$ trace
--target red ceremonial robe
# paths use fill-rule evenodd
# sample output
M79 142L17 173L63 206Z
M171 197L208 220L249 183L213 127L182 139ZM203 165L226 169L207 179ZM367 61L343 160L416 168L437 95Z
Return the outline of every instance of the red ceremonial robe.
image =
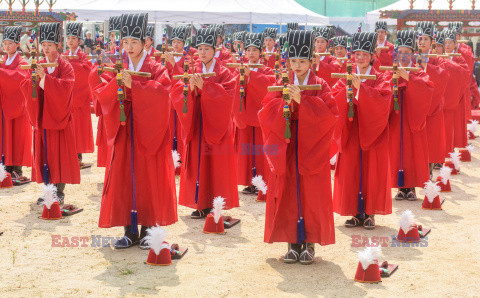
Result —
M20 65L29 64L17 53L11 64L7 65L8 55L3 57L4 63L0 64L0 106L2 113L2 118L0 124L3 142L2 147L4 156L5 156L5 166L26 166L31 167L32 163L32 128L30 123L25 105L25 100L21 91L21 84L29 72L20 70Z
M22 91L26 101L26 105L31 124L34 128L33 151L32 181L39 183L43 182L43 171L45 160L45 142L47 149L47 162L50 174L49 183L55 184L59 183L76 184L80 184L80 171L75 142L75 135L72 117L73 101L73 96L72 94L75 82L75 76L73 68L69 62L60 57L58 59L58 65L50 75L45 68L44 90L39 87L40 79L38 79L36 89L38 96L37 98L32 98L32 84L31 75L26 78L22 83ZM46 59L42 59L39 63L47 63ZM44 132L46 130L46 141Z
M468 145L467 128L467 122L471 117L471 106L470 85L473 78L473 68L475 60L472 53L470 48L466 45L463 47L459 46L458 52L463 56L461 57L454 57L453 56L454 60L462 57L466 65L465 76L464 80L462 83L463 96L460 101L458 108L455 115L454 140L454 147L459 148L463 148Z
M232 56L230 52L224 47L222 47L221 50L217 51L216 50L215 57L216 61L224 66L227 64L225 63L231 63L232 61Z
M275 69L276 55L277 54L273 53L269 55L267 54L264 59L263 57L264 62L263 64L268 67L272 69ZM270 53L265 51L264 51L263 53Z
M252 171L254 158L255 162L256 174L262 176L264 181L267 182L269 175L269 169L264 154L263 139L262 132L258 118L258 112L262 107L262 101L267 94L267 87L275 84L275 76L273 70L267 67L259 68L255 71L251 70L250 76L245 76L246 86L244 87L246 96L242 101L241 112L240 109L240 98L239 93L240 85L237 85L237 89L233 111L236 126L235 141L235 145L237 156L237 179L239 185L249 186L252 185L253 172ZM238 84L239 75L237 70L237 82Z
M79 58L77 59L68 59L74 70L75 76L75 85L72 93L73 97L72 114L72 118L74 127L77 153L94 153L94 145L92 124L91 115L91 105L92 99L91 90L89 87L88 79L92 66L91 62L86 57L87 55L79 48L76 54ZM63 54L66 55L70 55L69 50Z
M445 159L445 129L443 109L444 105L444 96L448 81L450 76L448 72L445 68L446 67L443 59L435 58L428 58L428 62L426 68L426 72L434 85L431 105L426 120L426 126L429 162L430 163L444 163Z
M154 56L154 52L155 53L161 52L157 50L152 46L150 49L150 51L147 51L148 59L152 59L150 60L154 61L158 63L161 63L161 56ZM154 59L153 59L150 57L154 57Z
M296 243L297 239L298 204L297 189L299 187L301 207L300 213L304 220L305 224L306 237L305 242L326 245L335 243L335 237L333 217L331 189L331 179L329 157L332 135L338 115L338 111L329 86L324 80L316 76L313 71L309 71L308 85L318 84L322 85L322 90L316 90L302 91L300 105L292 100L293 110L291 121L291 136L290 143L286 143L284 136L286 122L283 116L283 109L284 103L281 92L274 92L268 93L263 102L263 107L258 114L263 133L265 145L268 150L267 159L272 172L268 184L264 242L268 243L281 242ZM298 160L299 182L296 177L296 156ZM276 85L281 86L282 82L278 80ZM298 152L294 149L298 141ZM291 82L295 81L292 73Z
M178 82L173 88L171 95L172 102L181 123L184 148L182 155L181 175L179 199L179 204L188 207L200 210L212 208L214 198L218 196L224 197L226 202L225 209L230 209L239 205L236 170L236 157L234 151L234 128L232 111L234 102L236 87L235 79L230 70L216 61L213 70L217 76L204 79L203 90L196 90L194 95L190 90L187 99L187 113L183 113L184 100L183 91L183 82ZM195 203L195 196L197 176L199 172L199 180L198 203ZM195 65L197 74L202 72L202 63L200 62ZM200 161L200 169L198 168L199 162L199 141L201 142ZM200 122L202 128L200 137Z
M374 56L375 60L374 67L376 71L378 71L380 66L392 66L393 64L393 56L394 46L391 42L385 41L385 45L383 46L387 46L390 49L386 50L381 50L380 55L375 54Z
M126 226L131 224L131 211L134 207L132 201L132 173L136 174L134 187L139 225L148 226L159 224L163 226L172 224L177 221L176 193L173 161L171 149L169 126L170 105L169 94L171 83L166 68L146 57L139 71L153 74L151 78L132 76L132 89L126 88L125 113L127 117L125 126L121 125L119 117L120 111L117 95L118 86L115 78L96 87L94 91L102 108L108 144L111 149L110 160L107 166L100 213L99 227L106 228L117 226ZM133 143L134 169L132 169L131 159L132 155L131 147L132 115L133 117Z
M471 109L479 109L480 101L480 92L479 92L477 83L475 79L476 78L472 79L470 87L471 98Z
M343 216L354 216L358 214L358 197L360 190L360 178L362 174L362 192L364 200L364 212L369 215L379 214L384 215L392 213L391 183L389 157L388 138L389 134L388 121L392 91L388 74L377 72L372 68L370 74L377 76L376 80L367 80L361 84L359 92L353 87L354 96L358 93L358 97L353 99L354 107L354 114L353 121L349 121L348 114L349 106L347 100L345 79L340 79L334 87L335 98L339 109L339 121L335 129L334 137L339 150L335 174L333 197L333 211ZM353 72L357 68L353 66ZM360 151L362 155L360 163Z
M332 78L331 75L333 73L338 73L342 70L337 60L334 56L323 56L325 57L320 57L316 70L316 75L321 78L324 79L331 88L334 86L338 79Z
M389 139L391 172L392 180L392 188L398 188L398 171L404 169L404 188L423 187L425 182L429 181L429 158L428 154L429 148L426 127L426 118L429 113L431 105L434 86L429 77L422 69L418 71L409 73L409 80L407 81L400 76L398 80L398 102L400 109L398 112L394 110L394 102L392 98L391 103L391 110L389 122L390 135ZM403 122L403 143L401 139L401 134L402 120Z
M93 67L90 73L89 78L89 86L92 93L93 104L94 108L95 114L98 118L97 127L96 143L97 147L97 167L106 167L110 159L108 155L110 151L107 142L107 136L105 130L105 125L101 106L93 90L100 84L100 80L97 71L96 67ZM108 82L115 77L115 73L104 72L101 76L104 81Z

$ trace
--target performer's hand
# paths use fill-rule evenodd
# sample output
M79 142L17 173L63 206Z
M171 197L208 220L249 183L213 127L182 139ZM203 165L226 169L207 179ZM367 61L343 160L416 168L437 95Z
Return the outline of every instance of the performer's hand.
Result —
M195 87L197 87L201 89L200 86L200 82L201 78L199 74L194 74L190 79L190 89L193 91ZM203 79L202 81L202 88L203 86Z
M203 89L204 81L204 80L201 76L197 74L198 78L197 79L197 87L201 90Z
M45 71L43 67L41 66L37 66L36 70L35 68L36 73L40 79L43 79L45 76Z
M299 87L295 85L290 85L288 88L291 99L295 101L299 104L300 104L301 98L301 91Z
M409 74L406 70L402 68L398 68L398 71L397 72L399 76L403 78L407 81L409 80Z
M122 74L122 78L123 82L126 87L131 89L132 83L132 79L131 75L127 72L126 71L122 71L121 74Z
M173 66L175 65L175 60L172 52L167 52L163 55L165 55L165 60L168 62Z
M352 73L352 84L354 88L358 90L360 89L361 81L360 77L355 73Z
M376 49L376 55L379 56L380 56L382 50L378 47Z
M250 67L245 67L245 76L250 76Z

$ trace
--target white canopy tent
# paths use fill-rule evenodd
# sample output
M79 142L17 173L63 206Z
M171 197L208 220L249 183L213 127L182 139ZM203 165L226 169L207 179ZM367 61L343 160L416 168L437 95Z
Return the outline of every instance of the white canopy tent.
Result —
M201 23L250 24L277 24L291 22L297 22L301 24L308 24L325 25L329 23L328 18L310 11L292 0L173 0L59 0L53 7L53 12L75 12L78 21L104 21L110 17L124 13L149 12L149 21L153 22L184 23ZM8 9L8 5L4 1L0 6L0 10ZM48 7L45 3L40 6L40 11L47 11ZM32 1L27 6L27 11L35 8ZM22 9L18 2L13 5L14 10Z
M408 0L402 0L376 10L366 13L365 20L369 30L373 30L375 25L376 21L380 20L380 11L391 10L397 10L401 11L410 9L410 4ZM472 5L470 0L456 0L453 4L453 10L471 10ZM436 0L432 2L432 10L449 10L449 3L445 0ZM416 10L428 10L428 0L417 0L414 2L413 9ZM394 19L381 19L387 21L387 25L396 25L398 20Z

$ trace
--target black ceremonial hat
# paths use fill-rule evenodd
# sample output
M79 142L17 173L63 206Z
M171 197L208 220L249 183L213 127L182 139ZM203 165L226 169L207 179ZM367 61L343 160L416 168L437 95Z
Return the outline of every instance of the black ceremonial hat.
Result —
M61 24L57 22L53 23L41 23L40 26L40 43L47 42L51 42L57 44L61 43Z
M145 38L146 37L147 37L153 40L155 39L155 24L148 24L146 28Z
M8 26L4 28L3 40L6 41L6 40L11 41L15 43L19 43L20 41L21 36L22 28L21 26Z
M444 45L445 37L445 29L444 31L438 32L436 37L435 40L436 44L442 45L442 46Z
M109 18L109 32L116 31L120 31L121 26L121 22L122 16L114 16Z
M375 53L375 51L377 43L377 37L378 37L377 33L367 32L356 32L358 33L354 33L352 41L352 52L361 51L363 51L371 54Z
M77 37L81 39L82 37L82 32L83 24L78 22L71 22L73 23L68 23L66 27L66 34L67 38L69 36Z
M334 46L336 47L338 46L347 47L347 42L348 36L344 35L345 36L338 36L333 38Z
M264 34L260 33L247 33L244 38L245 48L252 46L256 47L261 50L263 46Z
M276 28L265 28L264 35L265 35L264 38L270 38L275 40L277 35L278 29Z
M422 34L422 35L426 35L432 38L433 38L434 32L434 22L430 21L420 21L422 22L417 22L416 29L416 30L420 32L420 29Z
M213 46L211 47L216 47L217 39L217 30L213 28L202 28L197 31L196 38L195 46L197 47L203 44L204 45Z
M328 41L331 37L331 29L328 27L319 27L314 31L315 33L315 39L320 38L322 38Z
M187 36L187 32L189 28L190 27L184 26L178 26L174 28L172 32L172 36L171 38L172 40L175 39L183 41L185 41Z
M122 14L121 28L120 30L122 39L130 38L137 39L142 41L145 40L148 20L148 13L138 13L136 14Z
M387 31L387 25L386 21L377 21L375 24L375 32L379 31L377 30L382 30Z
M291 30L298 30L299 28L299 27L298 23L292 22L291 23L287 23L287 32Z
M210 25L209 28L212 28L216 30L217 35L223 36L225 32L225 28L223 24L212 24L214 25Z
M278 40L278 44L281 51L283 51L283 48L285 44L286 41L287 43L287 38L286 34L282 34L284 35L280 35Z
M413 30L402 30L397 32L397 37L398 47L407 47L412 49L413 51L415 48L417 36L417 32Z
M449 39L450 40L456 41L456 36L457 32L456 29L445 29L447 30L443 30L444 34L445 34L444 37L445 40Z
M456 30L456 33L459 34L462 32L463 26L463 22L462 22L456 21L458 22L452 22L448 24L448 29L452 29Z
M246 31L238 31L240 32L235 32L233 35L233 41L244 42L245 34L246 36Z
M313 55L314 35L313 31L301 30L292 30L287 33L287 39L289 47L288 54L288 58L293 59L297 58L300 59L306 59L310 60Z

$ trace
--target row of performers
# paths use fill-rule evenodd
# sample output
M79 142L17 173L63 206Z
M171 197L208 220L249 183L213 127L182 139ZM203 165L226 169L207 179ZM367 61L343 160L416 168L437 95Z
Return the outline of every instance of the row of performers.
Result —
M467 145L466 122L469 110L466 97L472 71L466 59L471 53L458 46L459 55L429 57L418 64L412 58L417 37L415 31L400 31L397 35L398 46L393 54L399 66L394 72L379 72L375 67L379 34L364 32L354 34L352 42L345 45L355 62L352 68L347 60L345 69L351 76L339 73L335 82L328 76L318 76L324 69L319 62L335 58L324 55L320 61L313 58L322 35L313 31L290 30L286 37L288 65L282 71L282 79L276 79L275 72L267 66L260 66L265 34L248 34L242 39L246 54L245 63L256 66L227 69L229 52L224 49L216 50L222 27L201 28L196 35L197 55L169 55L176 63L166 68L145 48L148 14L124 14L120 19L123 53L126 58L122 69L99 73L78 47L82 24L72 23L67 25L67 43L70 49L63 57L57 52L61 37L61 24L41 24L39 36L45 58L33 70L17 53L20 31L19 27L7 27L4 34L5 60L0 69L0 86L5 164L32 166L32 181L56 184L61 200L65 183L80 184L80 172L77 154L92 132L82 135L79 118L87 115L88 96L92 94L96 114L99 118L97 138L99 166L107 166L100 210L99 228L125 227L125 236L116 243L116 248L126 248L136 245L149 249L144 239L148 226L173 224L178 220L173 149L177 149L181 159L179 204L194 209L191 218L204 218L210 212L214 197L225 197L226 210L239 206L238 185L251 185L246 191L255 192L254 184L260 191L256 200L266 201L265 242L289 242L286 261L313 262L314 244L326 245L335 243L333 212L352 217L344 223L348 227L375 228L375 214L387 215L392 212L391 188L399 188L397 199L415 199L415 189L429 180L429 163L444 163L446 154ZM419 47L428 54L433 42L448 53L457 50L458 29L444 30L434 39L434 23L420 22L423 34ZM183 48L189 28L176 28L172 44ZM331 188L330 160L337 153L333 195ZM185 73L185 81L174 81L172 75ZM28 135L33 126L33 156ZM267 92L270 85L279 86L281 91ZM398 89L398 96L393 95L392 89ZM82 116L75 115L84 108Z

